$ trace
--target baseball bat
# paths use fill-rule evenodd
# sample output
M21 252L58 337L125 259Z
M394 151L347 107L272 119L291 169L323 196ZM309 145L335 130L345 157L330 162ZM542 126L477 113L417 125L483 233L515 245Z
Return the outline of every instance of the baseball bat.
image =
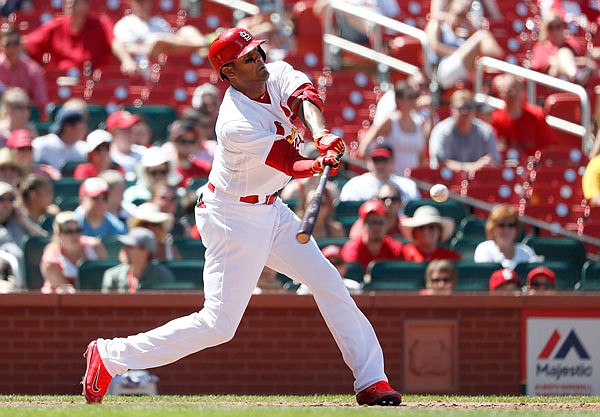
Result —
M316 219L319 213L324 192L331 167L330 165L326 165L320 177L320 179L314 195L307 208L302 220L301 225L296 235L296 239L299 243L304 244L308 242L312 233Z

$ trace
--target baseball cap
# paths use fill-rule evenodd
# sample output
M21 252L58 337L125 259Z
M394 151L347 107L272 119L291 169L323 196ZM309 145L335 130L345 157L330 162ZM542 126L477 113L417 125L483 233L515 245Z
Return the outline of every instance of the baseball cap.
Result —
M120 110L112 113L108 117L106 121L106 126L108 131L112 132L116 129L126 129L131 127L135 124L141 121L140 117L129 112L124 110Z
M376 158L384 158L389 159L393 158L393 152L392 148L387 145L381 144L379 144L373 148L369 153L369 157L373 159Z
M27 129L17 129L12 131L10 135L7 140L7 147L13 149L18 148L31 147L32 145L33 136L31 132Z
M512 270L504 268L505 269L499 269L493 272L490 277L489 284L489 290L495 290L499 287L506 283L514 282L520 285L520 280L517 274Z
M556 278L555 274L552 270L547 267L543 266L538 266L530 271L527 276L527 283L530 284L534 278L541 275L548 279L548 280L552 282L553 285L555 285Z
M153 232L146 228L138 227L134 227L125 235L119 235L117 238L118 241L124 245L129 246L136 246L148 249L152 254L156 253L157 246L155 236Z
M359 216L364 222L370 213L375 213L383 216L387 216L387 210L383 202L379 200L369 200L362 204L359 209Z
M84 115L83 110L79 109L61 107L61 108L57 113L55 117L54 122L49 129L52 133L57 134L61 133L64 128L65 124L73 124L81 121L84 119Z
M100 145L104 143L108 143L112 142L113 137L108 131L100 129L96 129L88 134L86 140L87 145L88 149L88 153L93 151Z
M81 185L79 189L79 197L90 197L94 198L104 193L108 192L109 188L108 183L104 179L97 177L90 177L85 180Z
M16 192L13 186L10 184L6 182L2 181L0 181L0 196L1 196L7 193L11 193L14 197L16 194Z

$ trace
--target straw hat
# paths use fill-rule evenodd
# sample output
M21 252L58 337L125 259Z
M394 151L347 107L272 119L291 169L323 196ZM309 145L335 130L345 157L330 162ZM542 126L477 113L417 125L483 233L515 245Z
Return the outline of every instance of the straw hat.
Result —
M128 221L130 228L138 227L142 223L146 222L150 223L161 224L164 233L170 232L174 219L173 215L168 213L162 212L159 210L157 205L153 203L148 202L139 205Z
M412 241L413 237L413 228L431 224L439 224L441 227L441 234L440 241L444 241L451 237L455 229L455 223L453 219L448 217L442 217L437 208L429 205L423 205L416 209L412 217L402 219L401 224L401 230L404 237L408 240Z

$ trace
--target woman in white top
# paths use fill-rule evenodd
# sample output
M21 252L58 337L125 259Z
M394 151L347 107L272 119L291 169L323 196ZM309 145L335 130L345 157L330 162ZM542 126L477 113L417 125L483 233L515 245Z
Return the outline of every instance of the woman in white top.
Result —
M364 135L359 146L359 155L365 157L372 144L382 137L384 142L392 148L395 156L394 160L395 164L394 173L398 175L404 175L405 168L413 168L421 164L426 141L423 131L423 119L416 111L416 100L419 95L418 91L406 82L400 82L395 85L396 110L380 122L372 125Z
M513 269L520 263L528 263L538 261L538 257L532 248L522 243L516 241L519 233L520 227L517 210L512 206L508 204L500 204L491 211L486 224L486 234L489 240L480 243L476 248L474 255L474 262L489 262L501 264L504 268Z

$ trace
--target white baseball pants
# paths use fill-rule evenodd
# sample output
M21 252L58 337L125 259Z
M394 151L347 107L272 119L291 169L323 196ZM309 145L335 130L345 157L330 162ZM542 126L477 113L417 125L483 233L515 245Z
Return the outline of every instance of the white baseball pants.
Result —
M206 190L203 199L207 208L196 207L196 219L203 241L207 247L205 258L204 281L205 305L200 311L171 321L162 326L146 332L124 338L98 339L98 349L105 365L111 375L121 374L130 369L146 369L169 364L185 356L228 341L233 337L265 264L310 288L321 313L355 379L354 388L357 392L380 380L387 380L384 370L383 353L371 324L355 304L337 271L321 253L314 239L303 246L294 239L301 220L279 199L272 205L255 205L239 202L237 198L216 190L215 194Z

